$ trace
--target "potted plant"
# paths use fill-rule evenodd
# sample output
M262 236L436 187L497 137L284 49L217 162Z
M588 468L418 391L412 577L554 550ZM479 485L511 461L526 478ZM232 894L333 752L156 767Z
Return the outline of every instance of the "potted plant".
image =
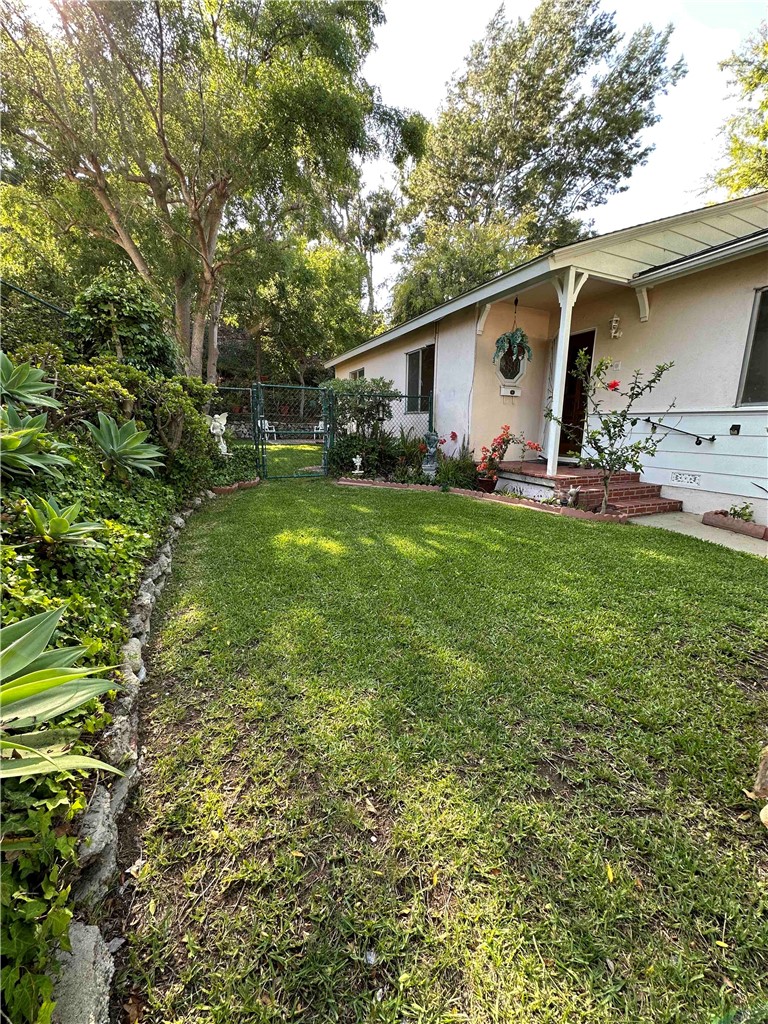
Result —
M478 476L477 485L480 490L489 493L494 492L498 478L499 463L503 460L511 443L520 443L521 439L512 434L509 425L503 425L500 434L492 441L490 449L484 445L481 449L481 460L478 466Z

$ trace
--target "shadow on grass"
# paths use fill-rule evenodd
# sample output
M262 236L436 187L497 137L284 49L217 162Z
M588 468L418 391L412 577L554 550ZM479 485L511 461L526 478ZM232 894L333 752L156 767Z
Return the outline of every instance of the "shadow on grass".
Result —
M745 702L735 676L748 670L740 654L759 638L767 620L756 599L766 573L759 561L658 531L558 520L521 509L488 507L450 495L342 490L323 484L272 487L222 500L193 519L181 545L153 656L154 692L144 701L148 750L142 812L149 873L137 897L131 980L147 993L149 1019L189 1021L701 1021L758 998L767 946L760 928L758 887L762 837L742 795L759 739L760 706ZM724 621L741 628L738 645L722 632Z

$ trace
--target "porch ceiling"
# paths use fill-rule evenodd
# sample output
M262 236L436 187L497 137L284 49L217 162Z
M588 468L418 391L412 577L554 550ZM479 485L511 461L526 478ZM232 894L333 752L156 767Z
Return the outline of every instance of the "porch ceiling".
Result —
M529 308L544 310L550 313L559 313L559 302L552 280L547 280L533 285L514 294L497 301L494 305L507 305L512 306L515 296L518 297L520 305ZM623 285L590 276L579 293L578 303L583 303L621 289L626 289L627 285Z

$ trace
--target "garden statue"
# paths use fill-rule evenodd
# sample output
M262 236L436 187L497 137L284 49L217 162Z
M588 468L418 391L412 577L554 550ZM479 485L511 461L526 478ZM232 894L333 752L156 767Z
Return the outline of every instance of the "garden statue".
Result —
M431 479L434 479L437 469L437 452L439 441L439 435L433 431L428 431L424 436L424 441L426 449L422 463L422 472Z
M578 503L578 499L581 488L580 486L571 485L567 493L567 503L568 507L576 507Z
M225 429L228 413L222 413L212 416L206 416L210 432L217 441L220 453L226 456L230 454L224 439Z
M356 468L353 471L353 475L361 476L363 472L361 467L362 467L363 458L360 454L356 456L354 456L352 460Z

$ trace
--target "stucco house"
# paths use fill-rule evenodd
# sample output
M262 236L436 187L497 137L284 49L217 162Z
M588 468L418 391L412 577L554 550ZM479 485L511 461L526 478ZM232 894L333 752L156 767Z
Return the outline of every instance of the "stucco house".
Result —
M569 372L579 348L591 350L593 360L611 358L613 376L622 381L636 369L649 372L659 363L673 360L675 365L641 406L637 431L648 431L675 400L674 410L664 417L665 439L634 487L617 488L615 504L632 513L681 508L695 513L751 501L757 522L768 523L768 191L654 221L554 249L326 362L338 377L385 377L405 394L432 394L436 431L465 435L476 452L496 435L503 422L544 446L544 455L524 464L504 463L498 487L543 495L574 469L566 457L573 444L544 413L549 407L568 424L582 426L586 414L575 379ZM527 333L533 359L493 363L496 339L516 324Z

